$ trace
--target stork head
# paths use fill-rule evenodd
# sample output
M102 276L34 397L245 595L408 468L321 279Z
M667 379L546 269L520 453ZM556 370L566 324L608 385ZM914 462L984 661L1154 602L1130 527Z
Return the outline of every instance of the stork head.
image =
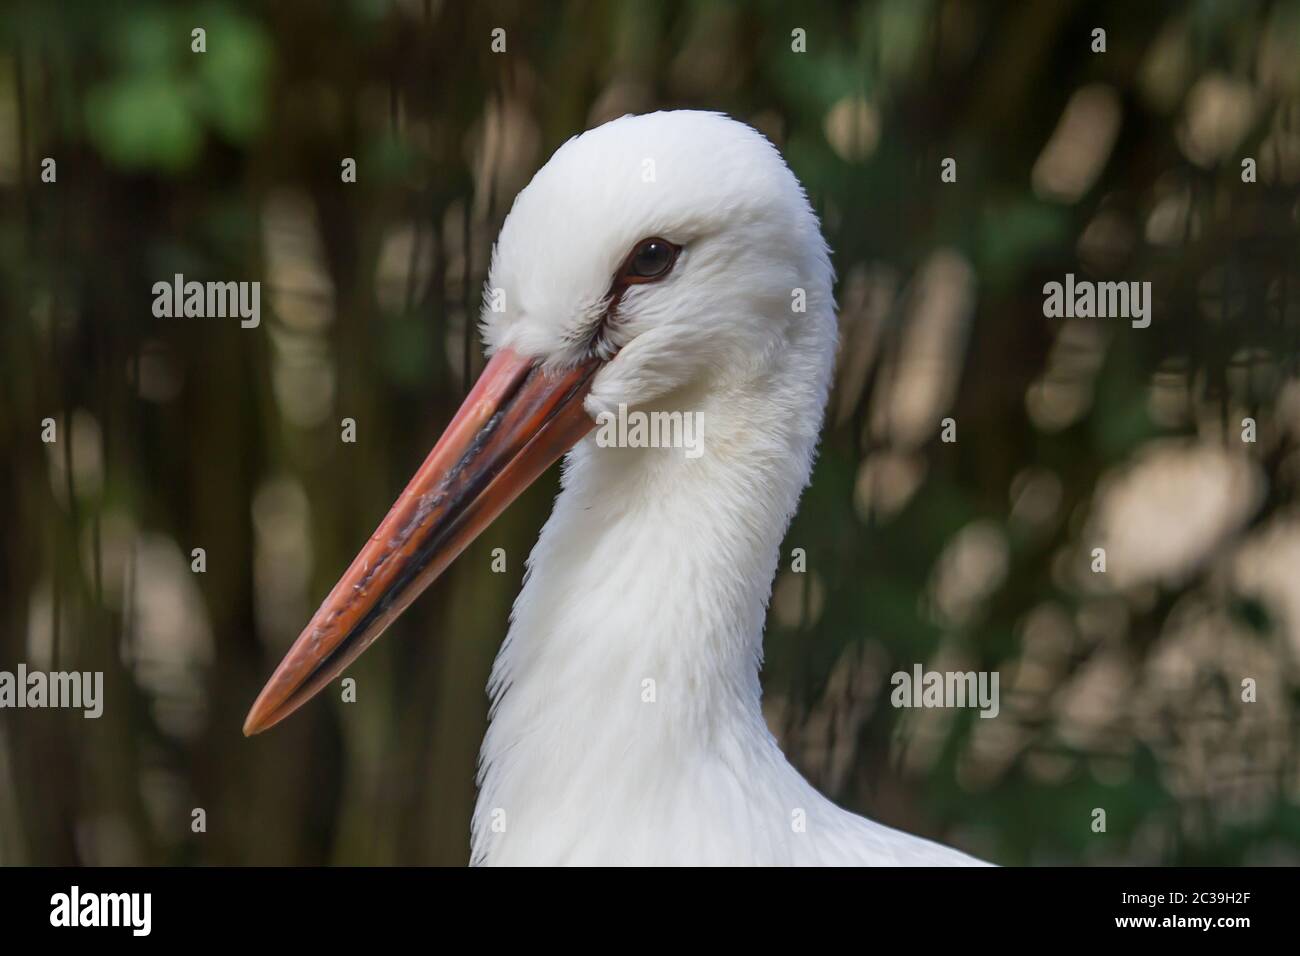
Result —
M801 187L773 145L753 128L715 113L677 111L619 118L572 139L560 147L517 198L505 222L494 253L483 315L486 342L492 351L511 350L562 368L594 357L608 364L598 372L592 393L599 399L608 380L626 381L633 364L651 380L644 384L655 391L692 383L692 379L750 365L754 356L785 341L786 325L802 319L791 307L793 289L829 296L830 264L818 225ZM644 401L656 396L642 393L631 397Z
M684 390L707 393L749 373L761 360L808 339L791 331L830 318L832 272L825 243L804 192L774 147L756 130L716 113L677 111L619 118L565 142L516 198L494 250L482 314L482 331L492 358L439 442L267 683L245 720L245 734L259 733L289 715L349 665L523 489L592 429L598 412L642 405ZM834 328L819 330L823 345L804 358L823 395Z

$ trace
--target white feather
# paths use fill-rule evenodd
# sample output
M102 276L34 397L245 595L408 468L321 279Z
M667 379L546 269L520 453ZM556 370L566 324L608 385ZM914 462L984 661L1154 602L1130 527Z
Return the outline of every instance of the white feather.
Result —
M505 292L505 313L484 312L485 341L559 364L574 360L619 264L639 240L656 235L682 246L682 255L665 281L632 287L607 332L617 356L599 372L586 404L590 414L619 408L698 412L703 416L705 453L692 460L679 449L604 448L589 435L566 458L561 494L535 548L489 685L493 716L481 749L478 801L473 819L472 860L484 864L973 864L971 857L842 811L812 788L786 760L762 718L759 676L764 618L782 539L809 475L832 374L836 338L830 257L804 192L773 146L755 130L715 113L667 112L618 119L566 142L519 195L502 229L488 285ZM791 308L795 288L806 293L806 312Z

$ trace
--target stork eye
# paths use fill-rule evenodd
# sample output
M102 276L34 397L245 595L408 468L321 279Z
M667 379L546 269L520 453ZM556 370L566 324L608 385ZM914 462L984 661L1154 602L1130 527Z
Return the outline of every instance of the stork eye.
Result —
M663 277L672 267L680 250L679 247L661 238L653 237L642 240L633 250L626 262L622 275L623 280L632 283L652 281Z

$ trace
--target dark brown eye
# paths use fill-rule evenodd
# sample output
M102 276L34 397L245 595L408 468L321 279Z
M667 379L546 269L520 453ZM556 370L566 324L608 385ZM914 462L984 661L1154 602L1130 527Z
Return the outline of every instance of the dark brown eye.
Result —
M650 281L663 277L672 268L680 248L661 238L647 238L638 243L627 260L623 273L624 280L633 283Z

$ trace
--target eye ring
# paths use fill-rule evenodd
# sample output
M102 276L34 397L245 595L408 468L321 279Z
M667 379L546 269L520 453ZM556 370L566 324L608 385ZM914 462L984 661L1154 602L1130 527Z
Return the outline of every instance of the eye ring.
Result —
M674 266L681 247L674 244L660 237L649 237L638 242L624 262L619 274L619 280L626 284L637 284L658 281L667 275Z

